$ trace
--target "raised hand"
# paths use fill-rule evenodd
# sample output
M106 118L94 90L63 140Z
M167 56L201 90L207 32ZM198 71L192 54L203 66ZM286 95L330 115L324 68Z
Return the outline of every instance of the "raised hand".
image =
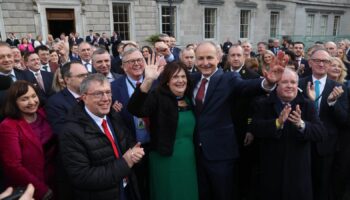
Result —
M135 146L127 150L123 155L123 157L127 163L130 168L136 163L138 163L142 158L145 154L144 150L141 146L141 143L138 142Z
M244 146L248 146L252 143L254 139L254 135L252 133L248 132L247 132L244 139Z
M284 124L284 123L288 118L291 111L291 106L292 105L289 104L285 105L285 106L281 112L278 118L279 125L280 123L281 125Z
M343 88L341 87L343 86L335 86L330 94L327 99L327 102L333 102L337 100L344 92Z
M164 68L164 66L160 65L160 57L155 55L156 54L152 54L151 59L150 57L147 61L147 65L145 67L145 79L156 80L159 76L163 70Z
M273 61L270 65L270 66L269 70L263 70L263 74L267 82L268 86L270 86L270 87L277 83L281 78L285 68L286 64L286 60L284 52L280 51L277 56L277 57L273 59Z
M123 107L122 103L121 103L117 101L115 101L112 106L112 107L116 112L120 112L121 111Z
M316 97L316 94L315 89L313 84L310 83L312 82L309 82L307 83L306 94L310 100L315 101Z
M288 118L288 120L296 126L298 127L300 124L302 119L301 118L301 110L299 105L296 105L296 109L290 113L290 114Z

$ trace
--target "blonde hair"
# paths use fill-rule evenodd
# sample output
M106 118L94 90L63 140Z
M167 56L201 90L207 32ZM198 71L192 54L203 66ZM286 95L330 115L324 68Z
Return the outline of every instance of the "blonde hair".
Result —
M340 58L336 57L331 57L330 60L331 62L335 62L333 61L337 62L337 63L341 68L341 73L339 77L335 81L342 84L346 81L345 78L347 75L347 68L345 66L343 62Z

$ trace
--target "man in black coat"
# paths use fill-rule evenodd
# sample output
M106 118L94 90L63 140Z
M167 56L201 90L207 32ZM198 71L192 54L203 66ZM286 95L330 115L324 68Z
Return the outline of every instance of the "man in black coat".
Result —
M260 181L259 180L260 198L263 200L286 200L290 199L305 200L312 200L313 198L311 175L311 141L323 141L326 136L326 132L319 118L312 102L304 98L298 91L298 77L296 73L290 69L286 69L275 91L270 94L270 96L262 98L254 104L254 111L252 125L252 132L256 138L260 138Z
M318 49L313 52L309 60L309 64L312 70L312 75L301 79L298 86L304 91L310 90L310 84L313 83L316 92L317 85L319 85L319 94L316 98L315 107L317 108L318 114L328 134L326 139L321 142L314 142L312 145L312 166L314 194L314 199L321 200L327 200L332 199L333 192L332 191L331 181L334 156L337 149L337 143L340 125L346 123L348 107L347 91L343 90L341 85L327 78L327 69L330 64L330 57L326 50L322 49Z
M239 97L232 95L231 113L239 148L240 153L240 157L238 160L238 187L239 199L242 199L254 196L255 194L253 186L254 182L253 174L256 174L254 164L257 160L256 151L256 145L252 144L254 138L252 134L248 130L248 120L251 119L251 105L253 98L241 96ZM243 47L237 44L233 44L228 50L227 59L229 68L225 70L228 72L235 72L240 74L242 79L256 79L260 77L255 71L246 68L244 64L245 58Z
M140 200L136 180L132 172L132 167L141 160L145 153L138 142L135 146L135 141L128 129L124 125L123 121L117 113L110 110L112 101L111 96L111 89L109 81L102 74L92 74L83 80L80 89L82 100L79 104L75 106L69 114L62 134L60 134L60 142L61 156L65 170L66 170L73 186L74 196L75 199L130 200Z

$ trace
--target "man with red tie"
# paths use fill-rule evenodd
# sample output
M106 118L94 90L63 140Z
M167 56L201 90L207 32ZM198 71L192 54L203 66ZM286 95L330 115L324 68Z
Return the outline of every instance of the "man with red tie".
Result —
M231 97L236 98L240 96L254 96L263 94L273 89L276 83L280 78L284 69L280 65L273 66L272 70L265 74L266 78L263 80L259 79L249 80L242 80L239 74L234 72L225 73L217 67L220 61L219 47L213 42L206 41L199 44L196 49L196 65L201 73L194 73L192 76L194 82L193 101L195 105L195 111L197 119L194 140L196 150L198 175L199 199L204 200L221 200L234 199L235 194L233 181L235 177L233 173L236 164L235 162L238 157L238 146L232 121L231 112L230 108L233 103Z
M133 174L132 167L141 160L144 155L143 148L140 147L140 143L135 144L135 139L126 127L121 117L112 109L111 111L112 96L110 84L106 77L101 74L92 74L82 81L80 88L82 101L74 107L68 115L64 130L60 136L61 154L63 165L68 174L73 187L74 199L96 199L113 200L118 199L122 200L139 199L139 193L136 184L136 178Z

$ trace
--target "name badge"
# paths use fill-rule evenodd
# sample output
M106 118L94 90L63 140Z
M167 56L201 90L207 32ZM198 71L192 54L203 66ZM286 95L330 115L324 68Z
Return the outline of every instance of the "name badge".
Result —
M144 129L145 127L145 123L143 119L142 118L138 118L137 121L137 127L135 128L140 129Z

